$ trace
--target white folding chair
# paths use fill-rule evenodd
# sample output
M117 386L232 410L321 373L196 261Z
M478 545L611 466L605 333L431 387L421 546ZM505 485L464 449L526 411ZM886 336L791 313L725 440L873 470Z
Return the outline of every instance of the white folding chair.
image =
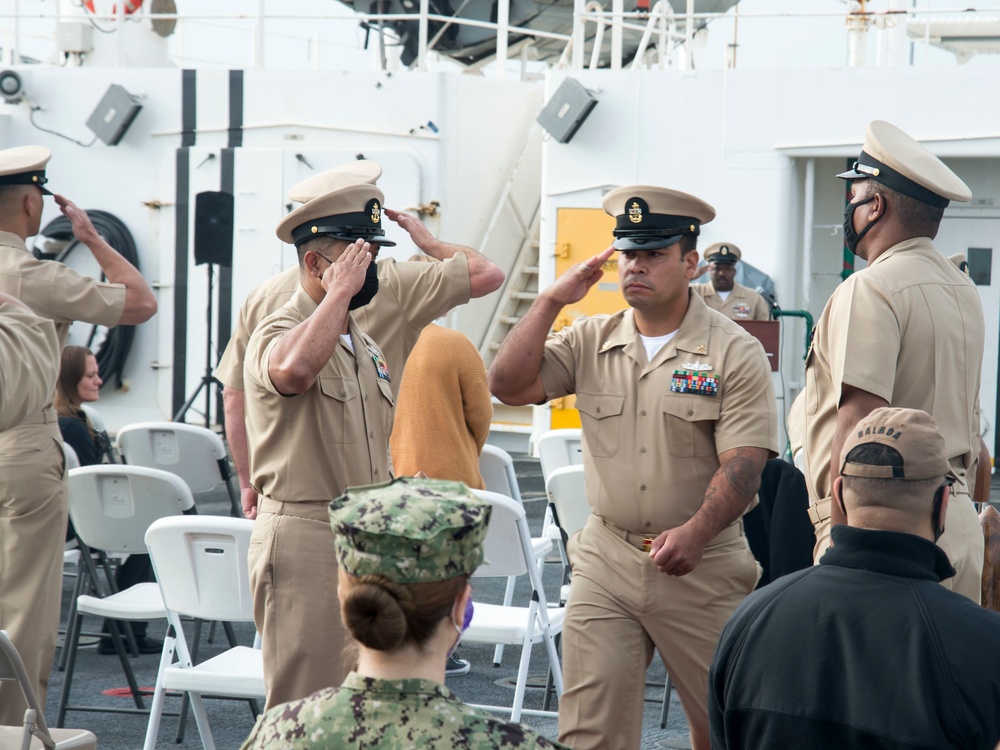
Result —
M538 438L535 449L540 461L543 476L546 480L555 470L566 466L583 464L582 449L582 431L578 428L548 430Z
M0 631L0 681L17 681L27 706L23 726L0 726L0 747L5 748L24 750L43 748L47 750L96 750L97 744L95 735L84 729L49 729L45 721L43 708L39 704L29 677L19 654L5 631Z
M487 444L481 453L479 459L479 469L487 491L494 492L511 498L523 505L512 457L503 449ZM540 571L546 557L552 549L555 539L543 536L539 538L532 538L532 548ZM512 602L517 579L517 576L509 576L502 604L509 606ZM504 648L503 644L498 644L495 649L494 658L494 666L500 666Z
M548 609L540 574L534 560L529 529L523 507L512 499L489 491L473 490L474 494L492 505L493 510L484 544L485 563L473 573L473 577L528 575L533 591L528 607L476 603L472 622L460 640L465 643L521 645L521 653L512 707L478 706L488 710L505 712L509 710L512 721L519 721L521 714L555 716L555 712L524 709L523 703L532 647L534 643L544 643L549 659L549 665L558 696L562 694L562 676L555 638L562 630L564 609Z
M175 422L145 422L124 426L116 435L116 446L125 463L169 471L183 478L193 492L197 493L214 487L221 482L225 484L231 503L231 516L242 518L241 502L231 481L232 476L225 445L219 436L207 428Z
M92 552L107 553L142 554L146 552L144 535L151 522L166 516L179 515L194 505L191 493L186 484L176 475L155 469L114 464L103 464L74 469L69 472L68 485L69 511L80 544L80 592L94 590L98 596L81 593L75 600L68 619L68 631L65 641L68 657L65 677L59 702L57 725L62 726L67 711L104 711L120 713L145 712L145 707L120 635L117 620L146 620L164 618L166 614L156 583L139 583L123 591L116 591L113 578L105 571L106 581L102 583ZM131 689L135 708L110 708L101 706L69 705L69 699L84 614L107 618L111 638ZM138 653L128 629L127 634L133 653Z
M156 744L165 694L169 690L189 694L204 749L214 750L215 746L202 700L202 695L254 699L265 697L262 655L258 649L238 645L201 663L194 664L180 618L186 616L204 620L249 622L253 620L253 606L248 574L247 555L253 520L207 516L185 516L178 518L165 518L153 523L145 536L163 598L169 625L162 652L143 750L153 750Z

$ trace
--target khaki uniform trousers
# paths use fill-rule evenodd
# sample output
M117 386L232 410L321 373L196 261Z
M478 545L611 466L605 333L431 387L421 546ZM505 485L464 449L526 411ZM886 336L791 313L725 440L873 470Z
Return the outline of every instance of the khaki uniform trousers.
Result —
M938 541L938 546L945 552L956 571L956 575L941 582L943 586L980 604L982 595L982 574L984 562L984 538L981 523L968 494L955 493L950 496L945 521L945 532ZM818 521L814 506L809 512L813 517L816 539L813 562L817 563L830 546L830 516Z
M0 433L0 628L6 630L22 658L40 704L44 705L57 640L62 590L62 557L67 521L67 496L64 460L55 414L49 409L50 423L23 426ZM16 682L5 682L0 690L0 725L22 725L26 705Z
M722 532L706 547L702 562L687 576L677 577L662 574L641 547L641 538L623 539L624 533L591 515L582 531L571 539L569 552L573 575L563 635L564 692L559 705L559 741L577 750L633 750L640 746L646 670L651 661L654 647L660 652L689 720L694 750L710 748L707 708L709 668L723 627L735 608L753 589L762 571L748 548L740 523Z
M249 549L249 574L254 604L254 620L262 639L262 652L268 709L285 702L303 698L320 689L341 684L352 665L343 666L342 657L347 635L342 624L337 596L338 570L334 549L334 538L327 511L328 502L282 502L261 496Z

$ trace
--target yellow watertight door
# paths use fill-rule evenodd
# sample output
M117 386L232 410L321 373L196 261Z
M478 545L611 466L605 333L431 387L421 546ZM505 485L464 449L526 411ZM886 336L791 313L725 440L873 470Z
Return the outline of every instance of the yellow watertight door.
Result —
M559 208L557 212L556 242L555 249L557 278L574 265L582 262L605 250L613 240L614 219L601 209L583 208ZM618 280L618 261L615 253L603 266L605 274L581 302L563 309L553 326L554 332L572 324L575 319L583 315L610 314L622 309L625 303L620 291ZM581 424L578 412L575 407L575 395L551 401L551 428L578 428Z

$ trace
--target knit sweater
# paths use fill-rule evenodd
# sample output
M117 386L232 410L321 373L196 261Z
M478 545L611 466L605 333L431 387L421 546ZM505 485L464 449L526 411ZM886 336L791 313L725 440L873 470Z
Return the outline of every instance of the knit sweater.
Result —
M398 397L390 443L395 476L412 476L421 471L430 478L460 481L473 488L483 489L484 485L478 466L478 458L489 432L493 410L484 364L478 351L462 333L431 324L424 328L407 362Z

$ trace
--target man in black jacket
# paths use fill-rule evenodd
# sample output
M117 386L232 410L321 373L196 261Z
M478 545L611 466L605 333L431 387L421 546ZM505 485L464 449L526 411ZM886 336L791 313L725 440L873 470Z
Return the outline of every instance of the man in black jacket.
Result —
M833 486L834 500L846 512L847 524L833 527L833 545L817 566L784 577L750 595L735 611L722 635L710 674L710 713L712 748L994 748L1000 738L1000 616L937 584L955 573L945 554L934 543L943 531L951 478L945 443L931 415L914 409L879 408L860 421L846 440L840 474Z

